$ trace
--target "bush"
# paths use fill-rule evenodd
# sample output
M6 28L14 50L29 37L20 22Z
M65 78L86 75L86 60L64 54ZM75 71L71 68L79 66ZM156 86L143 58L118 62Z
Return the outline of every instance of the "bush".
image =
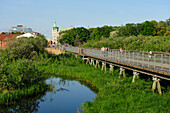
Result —
M5 89L10 90L22 88L24 86L30 86L39 80L43 79L41 77L42 72L39 72L37 67L36 66L32 61L28 61L27 59L23 60L19 60L9 65L10 64L1 64L0 69L0 85L2 89Z
M23 57L27 59L34 59L39 53L43 53L44 52L44 48L46 45L46 39L40 37L34 38L23 38L25 37L17 39L10 43L9 42L9 47L8 47L4 50L2 54L4 60L5 59L9 60L13 61L11 60L16 60L21 58L22 59Z
M170 54L170 36L144 36L139 35L139 36L122 37L115 37L105 38L99 41L88 41L88 42L83 44L82 47L98 48L102 48L100 47L105 46L111 49L118 49L123 48L125 50L130 50L147 51L152 51L169 52Z

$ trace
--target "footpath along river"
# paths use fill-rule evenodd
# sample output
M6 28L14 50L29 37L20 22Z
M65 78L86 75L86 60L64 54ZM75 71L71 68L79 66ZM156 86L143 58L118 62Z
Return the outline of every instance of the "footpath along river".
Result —
M80 112L80 110L81 104L85 102L86 101L93 101L96 95L95 92L97 91L93 90L95 91L90 90L95 88L89 88L85 86L84 82L83 84L75 80L70 80L62 78L55 77L51 77L46 80L47 85L48 84L53 84L54 86L53 91L48 91L42 94L34 96L34 97L23 100L19 102L14 105L6 106L0 106L0 109L4 109L4 112L21 112L25 113L28 112L47 113L76 113L78 108Z

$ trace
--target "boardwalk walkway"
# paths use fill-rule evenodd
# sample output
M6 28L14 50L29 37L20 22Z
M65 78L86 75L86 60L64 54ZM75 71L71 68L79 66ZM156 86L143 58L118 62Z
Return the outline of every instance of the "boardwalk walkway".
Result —
M170 77L170 54L158 52L153 52L152 57L152 58L149 57L149 53L145 52L135 51L123 51L122 55L119 50L111 50L111 49L107 51L103 52L99 49L84 48L72 47L65 47L65 49L66 51L74 53L79 55L84 56L101 60L109 62L111 62L122 65L122 66L126 66L139 69L143 71L143 70L148 72L152 72L158 74L166 75L166 76ZM170 78L168 78L169 79L170 81Z

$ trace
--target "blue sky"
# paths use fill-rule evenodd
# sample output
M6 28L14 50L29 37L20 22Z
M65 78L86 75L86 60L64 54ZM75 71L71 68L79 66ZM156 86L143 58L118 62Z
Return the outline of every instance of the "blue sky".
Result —
M9 30L11 26L16 26L17 24L21 24L25 26L30 27L35 31L39 32L45 35L49 40L51 37L51 33L54 20L56 20L57 26L62 27L69 27L72 25L76 27L100 27L105 25L114 26L119 26L124 25L127 23L138 23L143 22L147 20L154 20L158 21L162 20L164 21L170 17L170 0L0 0L0 32Z

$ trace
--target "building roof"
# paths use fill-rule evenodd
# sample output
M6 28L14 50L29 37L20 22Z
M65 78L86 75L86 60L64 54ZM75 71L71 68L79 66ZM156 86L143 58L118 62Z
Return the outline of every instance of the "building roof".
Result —
M0 34L0 41L2 41L6 38L9 38L10 40L14 40L14 37L16 37L20 35L23 35L21 34Z
M56 26L56 21L54 21L54 25L53 26L54 28L58 26Z
M16 37L16 38L25 37L35 37L37 36L30 33L26 33L21 35Z

